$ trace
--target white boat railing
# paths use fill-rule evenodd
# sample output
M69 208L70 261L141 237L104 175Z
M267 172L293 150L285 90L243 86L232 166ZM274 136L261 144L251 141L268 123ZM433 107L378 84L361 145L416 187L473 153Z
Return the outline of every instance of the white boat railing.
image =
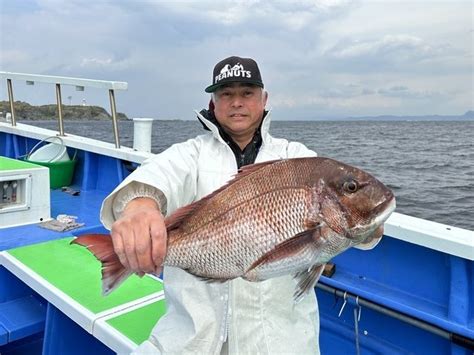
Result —
M33 74L16 73L0 71L0 78L6 81L11 114L11 122L12 126L16 126L16 122L14 104L13 87L12 80L26 81L26 85L32 85L36 82L55 84L56 90L56 98L58 110L58 123L59 127L58 131L60 136L65 136L64 129L62 109L61 85L68 85L75 86L77 91L84 91L84 87L90 87L108 90L112 117L115 147L120 149L120 143L117 119L115 96L115 90L127 90L129 83L123 82L96 80L80 78L53 76Z

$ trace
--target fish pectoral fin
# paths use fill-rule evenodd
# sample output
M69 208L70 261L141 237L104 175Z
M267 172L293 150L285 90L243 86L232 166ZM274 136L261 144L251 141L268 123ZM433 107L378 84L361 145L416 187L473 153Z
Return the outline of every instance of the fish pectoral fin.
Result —
M193 275L201 281L209 283L223 283L230 280L229 278L214 278L201 276Z
M297 283L294 295L294 302L296 303L300 302L309 291L314 288L322 273L324 269L325 263L320 265L314 265L308 269L295 274L294 279L297 280Z
M314 233L319 233L319 227L314 229L310 229L297 234L291 238L279 244L273 249L269 251L262 256L252 264L246 272L246 274L260 266L266 264L272 263L279 260L292 256L300 252L309 244L314 242Z

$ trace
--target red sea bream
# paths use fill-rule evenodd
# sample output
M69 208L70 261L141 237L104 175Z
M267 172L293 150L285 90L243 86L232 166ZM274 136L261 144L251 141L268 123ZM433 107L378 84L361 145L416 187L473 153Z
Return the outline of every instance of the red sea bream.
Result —
M355 245L370 246L377 243L383 232L383 224L395 207L395 197L388 188L368 173L356 168L328 158L315 157L280 160L246 166L226 185L200 200L179 209L165 219L168 233L168 247L164 265L178 267L205 280L222 282L239 277L252 281L259 281L292 273L296 278L295 301L299 300L308 290L312 289L319 278L326 262L338 254ZM111 238L103 235L85 235L76 238L74 242L88 247L103 264L103 290L106 295L133 272L124 269L113 249Z

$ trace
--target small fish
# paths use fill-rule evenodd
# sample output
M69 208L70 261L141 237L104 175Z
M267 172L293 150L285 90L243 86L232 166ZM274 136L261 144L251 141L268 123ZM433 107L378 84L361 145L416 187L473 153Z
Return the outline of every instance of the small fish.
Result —
M377 243L383 234L383 224L395 208L395 196L385 185L364 171L329 158L314 157L272 161L245 166L229 183L202 199L177 210L165 219L168 235L168 246L164 265L178 267L205 280L223 282L240 277L249 281L260 281L292 273L297 282L294 297L296 303L315 286L327 261L356 244L367 249ZM111 238L106 235L82 235L72 242L88 247L103 264L102 275L103 293L108 294L133 272L123 267L113 249Z

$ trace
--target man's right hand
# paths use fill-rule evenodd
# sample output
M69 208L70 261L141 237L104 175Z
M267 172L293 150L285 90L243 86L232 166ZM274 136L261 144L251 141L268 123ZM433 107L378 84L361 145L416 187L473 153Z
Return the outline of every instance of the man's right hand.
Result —
M115 251L124 267L133 271L141 275L145 273L154 273L158 275L161 273L164 259L166 255L167 241L167 234L163 216L156 202L150 198L143 197L134 199L127 204L120 218L113 223L111 230L111 235Z

